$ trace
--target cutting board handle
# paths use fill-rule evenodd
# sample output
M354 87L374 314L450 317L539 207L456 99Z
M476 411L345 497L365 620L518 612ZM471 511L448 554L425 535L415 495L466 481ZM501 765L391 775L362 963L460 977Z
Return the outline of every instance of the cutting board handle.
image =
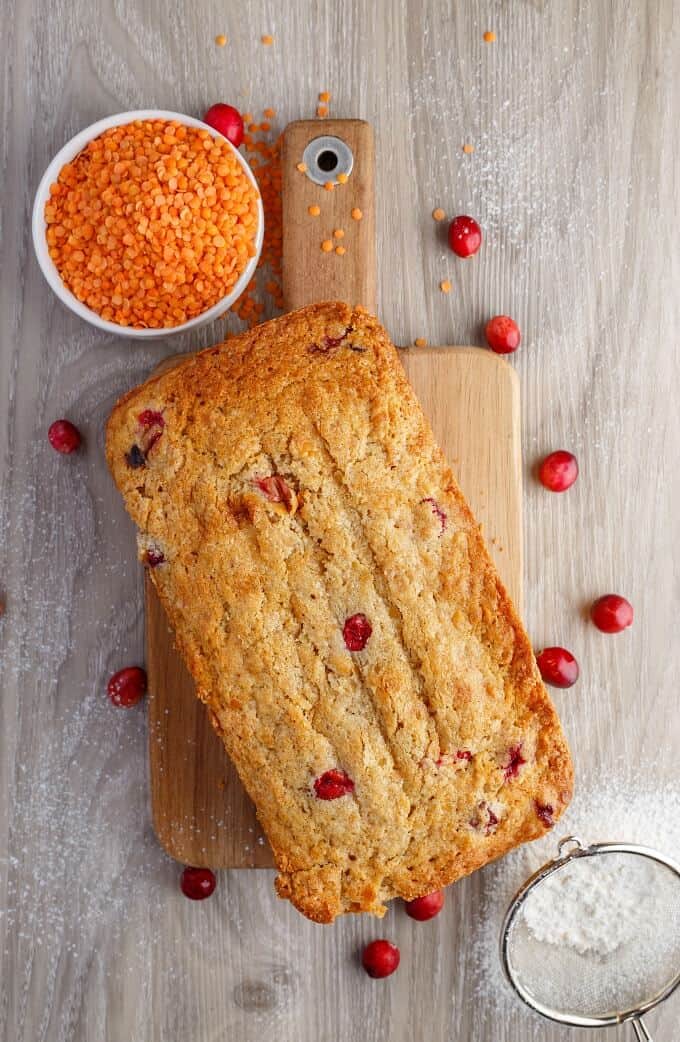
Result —
M286 311L323 300L341 300L376 312L376 249L374 181L374 141L372 127L364 121L351 119L324 119L292 122L285 129L282 154L283 257L283 289ZM333 244L327 252L321 247L323 242ZM326 181L333 185L332 191L323 186Z

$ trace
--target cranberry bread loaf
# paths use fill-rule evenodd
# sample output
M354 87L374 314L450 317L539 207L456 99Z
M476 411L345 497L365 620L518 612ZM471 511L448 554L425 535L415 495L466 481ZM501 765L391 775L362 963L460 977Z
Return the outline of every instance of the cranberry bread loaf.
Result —
M326 923L345 911L384 913L384 901L399 895L408 900L448 884L552 826L571 796L572 766L560 724L537 671L528 639L490 559L474 519L437 445L390 342L376 318L342 303L309 306L200 353L125 395L114 409L106 431L108 464L140 531L139 545L198 690L258 812L278 865L277 890L309 918Z

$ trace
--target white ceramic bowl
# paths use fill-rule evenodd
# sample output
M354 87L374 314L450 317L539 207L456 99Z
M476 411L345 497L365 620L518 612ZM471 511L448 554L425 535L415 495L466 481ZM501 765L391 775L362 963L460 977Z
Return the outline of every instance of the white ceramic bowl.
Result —
M228 140L212 128L199 120L176 112L151 109L119 113L96 122L73 137L55 156L45 171L37 190L33 207L32 232L35 252L42 271L49 285L62 302L76 314L98 328L117 335L137 339L155 339L200 327L212 321L235 303L253 276L261 252L264 232L264 214L258 186L251 169L242 154L229 141L228 143L249 179L258 192L258 223L255 239L255 253L231 291L215 304L197 316L177 326L157 328L130 328L108 321L79 301L63 282L48 250L46 238L45 205L48 199L51 184L56 181L63 166L75 158L87 144L108 129L139 120L175 120L186 125L208 130L213 137Z

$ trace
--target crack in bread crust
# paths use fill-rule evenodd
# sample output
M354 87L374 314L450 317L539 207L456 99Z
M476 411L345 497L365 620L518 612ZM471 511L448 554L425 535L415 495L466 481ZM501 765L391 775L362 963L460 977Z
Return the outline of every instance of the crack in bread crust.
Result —
M332 302L301 309L192 357L123 396L107 426L107 460L145 547L158 548L164 560L150 572L200 696L256 807L279 868L277 891L318 923L346 912L368 911L380 916L393 896L412 898L454 881L544 830L564 811L573 787L571 761L557 716L538 674L529 641L497 574L466 502L440 452L384 329L364 310ZM162 412L165 426L142 466L132 470L125 460L139 433L139 414L146 409ZM339 798L319 799L313 782L328 771L344 771L355 786ZM359 614L369 621L370 634L361 650L350 651L343 640L343 622ZM508 778L504 766L516 746L521 762Z

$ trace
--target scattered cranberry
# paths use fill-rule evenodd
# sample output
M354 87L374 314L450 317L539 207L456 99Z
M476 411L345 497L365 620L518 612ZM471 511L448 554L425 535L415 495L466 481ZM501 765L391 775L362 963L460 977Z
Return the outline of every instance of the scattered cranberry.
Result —
M554 824L554 820L553 816L554 812L553 806L549 804L542 804L538 801L535 801L535 809L538 817L546 827L551 828Z
M493 317L486 325L485 332L487 342L494 352L501 354L512 353L519 347L521 338L520 330L516 322L510 317L501 315Z
M362 956L362 965L369 976L376 979L384 978L395 972L399 965L400 959L400 951L395 945L386 940L382 939L369 943L364 949Z
M62 419L52 423L48 431L48 438L50 443L55 450L62 454L70 454L78 449L81 443L81 435L77 428L68 420Z
M445 898L444 891L440 889L431 893L407 902L405 908L407 915L417 921L427 921L437 916L444 906Z
M145 558L147 566L154 568L163 563L165 560L164 554L159 549L149 548L146 552Z
M241 145L244 135L244 124L240 113L235 107L222 103L217 103L208 109L202 120L225 137L237 148Z
M542 677L546 683L556 687L563 688L571 687L579 677L579 666L574 656L566 649L559 647L549 647L544 649L535 657Z
M522 755L522 748L521 743L516 744L508 749L508 760L503 766L504 777L506 781L510 780L519 774L520 767L524 765L527 761Z
M564 450L558 450L545 457L540 466L539 477L542 484L545 488L553 492L560 493L566 491L575 483L579 472L578 463L574 455Z
M343 636L347 649L351 651L360 651L364 649L372 633L372 627L368 619L364 614L358 613L346 619L343 628Z
M427 497L420 502L430 504L433 513L439 520L441 528L440 535L442 535L446 527L447 521L447 515L435 499L431 497Z
M180 881L181 889L185 896L193 900L202 900L208 897L214 892L216 885L216 878L213 872L209 868L186 867L182 873Z
M448 241L450 249L459 257L467 258L477 253L481 245L482 239L482 234L480 226L472 217L461 215L455 217L450 223L448 231Z
M607 594L595 601L591 608L591 618L596 627L604 633L618 633L632 625L634 616L633 607L627 599L617 594Z
M315 794L319 799L326 800L333 800L351 794L355 788L354 783L344 770L338 769L331 769L315 780L314 785Z
M111 701L115 706L127 708L134 706L142 699L147 690L147 674L141 667L126 667L113 674L108 681L107 692Z

